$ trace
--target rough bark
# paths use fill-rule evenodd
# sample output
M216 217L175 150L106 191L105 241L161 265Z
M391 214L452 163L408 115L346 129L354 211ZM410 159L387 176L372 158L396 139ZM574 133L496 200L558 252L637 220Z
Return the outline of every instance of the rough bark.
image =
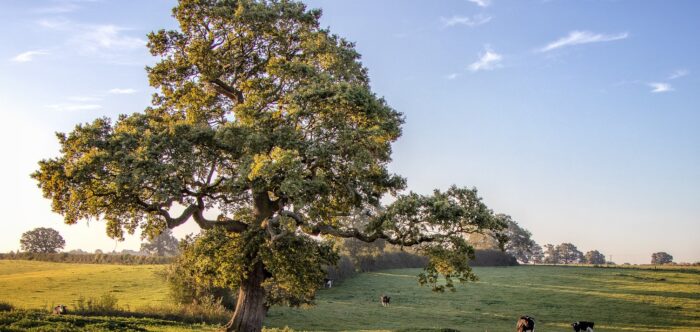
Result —
M265 291L262 284L268 276L268 274L262 262L258 261L253 266L248 274L241 283L240 287L235 311L230 321L226 326L226 331L247 332L257 332L261 331L264 319L266 315L268 308L265 303L266 297ZM270 201L267 192L254 194L254 211L255 223L254 227L258 228L276 212L274 203ZM255 260L255 257L250 257L251 261Z
M226 331L247 332L260 332L268 309L265 303L265 291L261 284L266 277L264 267L262 263L256 263L250 272L246 280L244 280L240 287L237 302L236 309L233 316L226 327Z

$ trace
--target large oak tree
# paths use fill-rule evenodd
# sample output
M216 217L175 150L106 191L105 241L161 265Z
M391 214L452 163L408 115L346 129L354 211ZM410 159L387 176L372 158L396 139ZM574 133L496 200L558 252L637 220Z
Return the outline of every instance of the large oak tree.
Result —
M474 250L464 239L465 233L497 231L503 227L472 189L454 187L425 196L413 193L402 194L406 180L386 170L391 157L391 143L400 137L403 116L371 91L367 73L353 44L319 27L320 10L307 10L303 4L289 1L181 0L172 12L181 27L177 30L152 32L147 46L159 62L147 70L150 84L158 90L150 107L141 113L120 116L115 122L102 117L91 123L78 125L69 134L57 134L62 149L59 157L40 161L40 168L33 175L54 209L70 224L96 217L106 221L108 235L119 238L140 228L151 235L193 219L202 229L218 229L227 235L221 243L201 248L203 258L229 263L209 266L220 282L239 289L236 311L226 328L237 331L260 331L268 306L278 303L301 303L310 301L324 274L321 265L333 263L338 257L324 238L354 238L367 242L379 239L402 246L415 246L431 260L418 280L439 290L453 287L453 280L465 281L475 279L467 263ZM394 195L393 203L382 207L380 200L385 194Z

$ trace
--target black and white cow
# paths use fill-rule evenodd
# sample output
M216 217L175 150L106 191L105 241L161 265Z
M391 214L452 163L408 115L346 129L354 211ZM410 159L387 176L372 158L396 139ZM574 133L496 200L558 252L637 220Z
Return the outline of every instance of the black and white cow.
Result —
M583 321L579 321L571 324L571 325L576 332L593 332L594 322Z
M518 332L534 332L535 325L534 318L524 315L526 316L521 316L516 325L517 331Z
M327 288L332 288L333 283L333 279L325 278L324 279L324 287Z
M390 297L386 295L382 295L380 298L381 304L386 307L389 306L390 302Z

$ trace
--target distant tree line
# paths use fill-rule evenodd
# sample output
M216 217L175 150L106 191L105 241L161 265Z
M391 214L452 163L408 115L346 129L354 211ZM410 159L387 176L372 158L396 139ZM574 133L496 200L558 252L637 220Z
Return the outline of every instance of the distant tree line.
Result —
M0 259L5 260L30 260L51 262L70 263L103 264L118 264L131 265L154 264L168 264L172 261L172 257L154 256L137 255L117 253L85 253L81 254L75 253L42 253L20 252L12 252L8 253L0 253Z

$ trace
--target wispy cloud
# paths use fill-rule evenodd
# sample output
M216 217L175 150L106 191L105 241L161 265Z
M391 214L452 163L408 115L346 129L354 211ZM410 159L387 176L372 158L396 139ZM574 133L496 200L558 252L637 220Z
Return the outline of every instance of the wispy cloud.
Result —
M45 19L37 22L41 27L57 31L61 31L67 34L66 45L77 52L82 55L94 55L106 58L117 58L123 55L127 52L145 49L146 41L140 38L130 36L128 33L131 29L110 24L86 24L73 22L65 19Z
M67 97L66 99L73 102L94 102L102 100L102 98L90 96L70 96L72 97Z
M81 8L81 7L74 3L70 2L63 3L59 3L51 6L41 7L34 10L34 12L42 14L61 14L68 13L76 11Z
M653 89L649 92L656 93L662 93L666 92L673 91L673 87L670 84L661 82L652 82L647 85Z
M111 94L132 94L136 92L136 90L131 88L113 88L115 89L110 89L108 92Z
M458 25L465 25L471 27L481 25L487 23L492 20L492 16L486 16L482 14L478 14L471 17L461 16L453 16L449 18L440 17L440 19L444 27L450 27Z
M672 80L685 76L689 75L690 72L688 70L684 69L680 69L675 71L670 75L669 74L668 80Z
M60 14L74 12L82 8L85 3L94 2L98 2L101 0L52 0L51 2L52 4L34 9L34 12L44 14Z
M444 76L445 78L449 80L453 80L457 78L460 75L457 73L451 73L449 74Z
M102 108L102 106L98 104L78 103L60 103L58 104L47 105L46 107L58 111L65 112L82 111L97 110Z
M42 55L48 55L49 53L45 51L39 50L32 50L34 51L29 51L21 53L10 59L11 61L23 63L24 62L29 62L33 60L35 56Z
M468 0L468 1L473 3L481 7L487 7L491 4L491 0Z
M480 54L479 59L475 62L469 65L468 69L473 72L485 70L491 70L502 67L501 63L503 56L497 53L491 49L487 46L484 51L484 52Z
M540 52L547 52L564 47L589 43L606 42L624 39L628 38L629 34L626 32L615 34L606 34L594 33L587 31L571 31L568 36L564 37L552 42L538 50Z

